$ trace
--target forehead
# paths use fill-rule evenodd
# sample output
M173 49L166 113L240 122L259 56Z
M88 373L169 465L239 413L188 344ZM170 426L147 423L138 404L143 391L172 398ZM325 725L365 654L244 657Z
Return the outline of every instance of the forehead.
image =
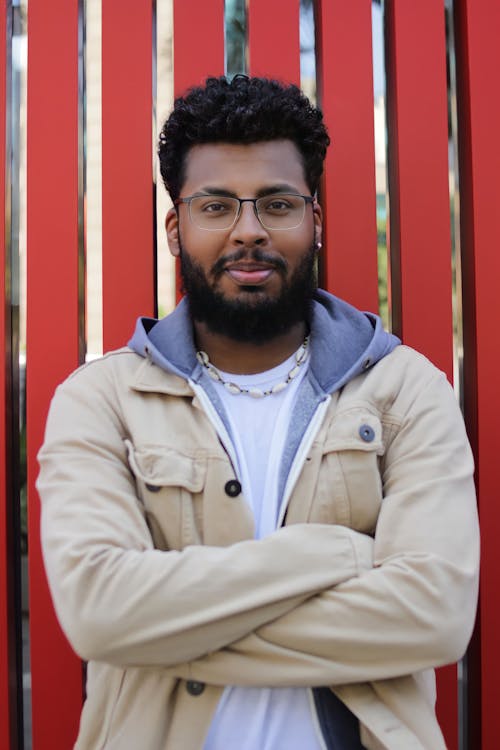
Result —
M295 144L290 140L276 140L247 144L211 143L192 146L187 155L185 166L185 177L182 192L187 195L200 189L205 186L225 188L241 196L251 197L250 192L255 192L265 186L286 184L301 192L308 192L301 155Z

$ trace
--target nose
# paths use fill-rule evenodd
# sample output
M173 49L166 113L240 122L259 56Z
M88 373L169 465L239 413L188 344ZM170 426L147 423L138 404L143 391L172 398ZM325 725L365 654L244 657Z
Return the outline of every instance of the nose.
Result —
M231 231L231 240L238 245L247 245L264 244L268 238L267 230L263 227L257 216L253 203L249 201L241 204L240 213Z

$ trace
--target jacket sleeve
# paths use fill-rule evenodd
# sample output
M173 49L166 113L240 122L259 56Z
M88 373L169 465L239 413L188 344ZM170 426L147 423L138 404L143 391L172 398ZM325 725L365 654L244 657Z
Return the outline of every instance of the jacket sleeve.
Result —
M376 530L373 569L309 598L294 609L229 647L187 666L177 675L217 684L320 686L380 680L408 674L454 661L462 656L471 634L476 610L478 575L479 539L473 479L473 463L462 420L453 392L440 373L419 389L418 395L398 422L388 443L382 471L384 498Z
M307 597L357 575L361 569L371 566L373 541L368 537L341 527L300 525L280 530L264 540L244 540L229 547L191 546L181 551L163 551L154 549L126 456L125 429L113 400L107 397L98 377L84 378L77 374L59 388L50 409L44 445L38 455L41 469L37 484L42 503L41 531L44 560L54 604L63 629L77 653L87 660L99 660L121 665L156 665L167 666L195 659L238 640L294 608Z

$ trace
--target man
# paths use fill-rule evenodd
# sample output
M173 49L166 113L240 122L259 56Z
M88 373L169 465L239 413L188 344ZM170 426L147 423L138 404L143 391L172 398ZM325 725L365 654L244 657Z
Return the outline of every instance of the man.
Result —
M80 369L59 387L50 411L38 485L42 499L42 534L47 571L58 616L75 650L88 662L87 693L77 749L164 750L278 750L378 748L438 750L445 747L434 713L433 666L457 660L465 650L473 624L477 591L478 541L471 458L459 410L445 377L424 358L384 332L376 315L364 314L315 287L315 258L321 246L322 214L315 194L329 140L320 114L294 86L240 76L231 81L211 79L178 100L160 138L161 172L174 204L165 221L170 251L180 259L186 296L174 313L160 321L141 319L128 346Z

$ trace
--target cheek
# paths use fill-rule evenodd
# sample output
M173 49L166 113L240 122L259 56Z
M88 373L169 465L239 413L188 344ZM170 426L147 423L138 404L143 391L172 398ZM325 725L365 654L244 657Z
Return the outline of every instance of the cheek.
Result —
M221 252L224 246L223 239L214 232L198 230L195 228L185 227L180 236L182 248L200 263L204 265L213 263Z
M287 237L285 231L281 237L276 239L274 245L277 251L279 252L292 264L297 260L302 259L304 255L314 244L314 230L312 226L308 226L292 233Z

